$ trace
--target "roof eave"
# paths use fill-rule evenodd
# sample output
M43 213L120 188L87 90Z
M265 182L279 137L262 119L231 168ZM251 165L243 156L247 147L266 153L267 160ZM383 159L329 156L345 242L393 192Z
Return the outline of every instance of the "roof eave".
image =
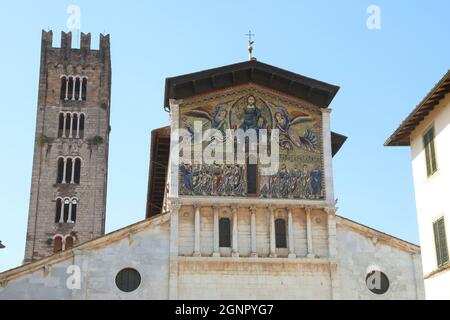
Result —
M404 120L389 138L385 141L384 146L410 146L410 135L414 130L434 108L450 91L450 71L449 69L439 81L422 100ZM437 95L437 98L434 96Z
M262 78L258 79L258 75L254 75L254 71L262 73L266 76L271 75L268 87L290 95L300 94L304 90L308 91L312 103L317 105L322 108L327 108L339 90L339 86L334 85L317 80L257 61L247 61L220 67L168 78L165 81L165 88L164 107L170 110L170 98L181 99L185 98L180 96L180 86L194 86L188 96L188 97L196 95L196 82L208 82L208 80L231 75L232 80L231 83L222 84L225 89L237 84L251 83L253 82L261 85L265 85L259 82ZM201 94L208 93L220 89L212 85L206 89L203 88ZM234 75L240 73L243 75L250 72L247 78L234 81ZM275 78L289 84L287 88L271 81ZM293 90L292 83L299 87ZM179 90L177 93L173 91Z

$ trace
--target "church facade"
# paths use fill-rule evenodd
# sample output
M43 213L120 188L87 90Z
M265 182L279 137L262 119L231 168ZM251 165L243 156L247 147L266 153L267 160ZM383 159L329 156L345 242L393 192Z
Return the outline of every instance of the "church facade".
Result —
M170 114L170 126L152 130L152 139L146 219L119 230L0 274L0 299L323 299L423 299L423 281L419 247L415 245L337 215L333 184L332 159L346 140L345 136L331 132L329 106L340 88L250 59L244 62L166 79L165 108Z

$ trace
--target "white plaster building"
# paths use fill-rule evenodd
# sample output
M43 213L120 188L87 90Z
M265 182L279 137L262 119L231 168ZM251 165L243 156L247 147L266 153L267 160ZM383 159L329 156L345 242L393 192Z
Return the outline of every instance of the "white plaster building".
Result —
M337 92L338 87L283 70L254 60L173 78L166 79L165 107L170 113L170 127L153 130L147 210L147 219L75 247L0 274L0 299L316 299L424 299L420 247L336 215L333 187L332 159L345 140L344 136L331 132L329 105ZM177 129L186 128L195 139L196 131L190 131L196 118L202 119L201 126L221 130L235 128L279 129L280 165L275 174L267 177L262 174L262 163L251 164L248 143L238 140L233 147L245 149L245 164L180 163L177 140L181 138ZM215 135L212 141L223 141Z
M450 138L450 70L443 77L403 122L387 141L386 146L410 146L416 199L417 214L420 237L420 243L422 250L422 261L425 284L426 299L450 299L450 271L448 248L448 239L450 219L450 204L448 194L450 187L450 152L448 145Z

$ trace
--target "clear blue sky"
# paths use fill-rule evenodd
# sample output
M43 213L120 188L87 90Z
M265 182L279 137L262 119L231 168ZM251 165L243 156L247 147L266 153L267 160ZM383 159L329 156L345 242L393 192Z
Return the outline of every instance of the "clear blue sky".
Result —
M35 127L41 29L53 29L55 43L59 45L61 29L67 31L67 7L73 3L81 7L81 31L92 33L94 46L98 47L98 33L111 33L113 75L110 159L108 189L107 232L140 220L144 218L147 188L150 130L168 124L168 114L163 111L164 78L247 60L245 33L250 29L256 33L254 54L260 61L340 86L340 90L332 104L332 129L350 137L334 160L334 180L339 214L409 241L418 242L418 236L409 148L383 148L384 141L450 66L450 44L448 40L450 1L294 1L288 0L266 1L130 1L126 2L100 1L17 1L3 2L0 6L0 71L0 113L0 239L8 248L0 250L0 271L19 265L23 259L27 223ZM373 3L381 8L381 30L369 30L366 25L367 7Z

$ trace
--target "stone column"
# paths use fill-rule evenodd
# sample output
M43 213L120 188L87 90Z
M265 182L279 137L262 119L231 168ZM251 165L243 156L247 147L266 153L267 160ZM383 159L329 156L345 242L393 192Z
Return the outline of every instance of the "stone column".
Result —
M289 251L288 258L296 258L295 250L294 245L294 239L293 222L292 211L292 207L288 207L288 249Z
M71 176L70 184L75 184L74 177L75 179L75 167L76 159L75 157L72 161L72 165Z
M82 87L83 82L83 78L81 76L80 79L80 85L79 96L78 101L82 101L82 89L83 85Z
M268 208L270 215L269 219L270 243L270 252L269 256L272 257L276 257L276 249L275 230L274 211L274 207L271 205L269 205Z
M173 300L178 298L178 265L179 243L178 220L179 216L180 202L172 200L169 204L170 218L170 240L169 275L169 299Z
M311 212L312 208L310 207L305 207L306 218L307 236L307 258L314 258L315 256L313 252L313 243L312 245L313 239L312 231L311 216Z
M68 100L68 89L69 81L69 77L66 77L66 82L65 95L65 99L63 100Z
M65 138L66 136L66 123L67 113L64 113L63 116L63 127L62 138Z
M214 219L213 224L214 239L213 252L212 256L215 257L220 257L219 246L219 209L220 207L215 205L213 208Z
M70 115L70 119L69 134L69 138L72 138L73 136L73 113L71 113Z
M65 184L66 182L66 174L67 162L67 158L63 158L63 171L62 182L60 183Z
M76 81L76 77L73 77L73 87L72 96L71 100L75 100L75 93Z
M232 213L233 217L232 226L232 257L239 257L238 244L238 206L236 205L232 205L231 208Z
M72 202L73 200L71 199L69 203L68 216L67 224L68 223L73 223L72 218L72 207L73 203Z
M79 139L80 135L79 136L80 132L80 123L81 113L79 113L77 117L77 127L76 134L76 138Z
M200 249L200 231L201 223L200 218L201 220L200 213L200 206L196 205L195 207L195 211L194 230L194 251L193 256L201 256Z
M60 217L59 222L60 223L64 223L64 210L65 202L64 204L65 200L63 199L61 199Z
M256 243L256 206L252 206L250 207L251 217L251 257L258 257Z
M324 208L324 209L327 214L328 218L328 223L327 221L328 229L328 245L329 257L334 259L337 255L336 228L336 218L335 213L337 209L337 208L328 207Z

